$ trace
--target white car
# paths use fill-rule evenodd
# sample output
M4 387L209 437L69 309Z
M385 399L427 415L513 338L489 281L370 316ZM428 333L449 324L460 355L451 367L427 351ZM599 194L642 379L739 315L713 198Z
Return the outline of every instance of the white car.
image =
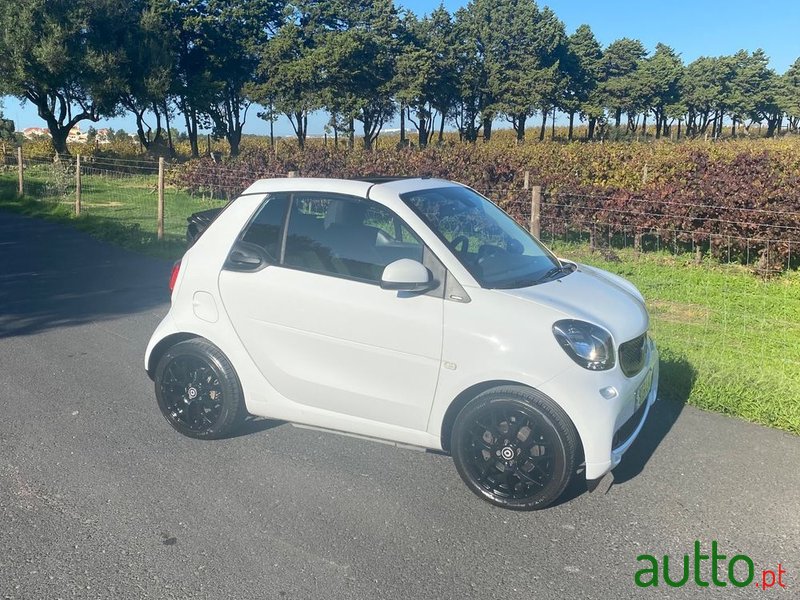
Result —
M648 335L649 319L641 293L626 280L601 270L559 259L493 203L470 188L450 181L423 178L350 180L295 178L258 180L220 214L172 270L172 305L147 346L145 361L163 416L177 431L197 439L227 436L247 413L312 427L451 453L460 476L475 494L499 506L521 510L540 509L556 500L582 466L590 489L617 465L642 428L657 392L658 354Z

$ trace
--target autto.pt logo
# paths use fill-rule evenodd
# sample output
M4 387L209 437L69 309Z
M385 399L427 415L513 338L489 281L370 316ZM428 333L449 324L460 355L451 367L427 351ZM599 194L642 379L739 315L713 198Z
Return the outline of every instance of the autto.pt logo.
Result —
M710 551L701 547L700 541L694 541L693 553L674 558L664 554L660 561L655 555L645 554L637 556L637 569L634 575L634 581L637 586L644 588L664 586L679 587L690 585L701 587L725 587L730 586L741 588L754 585L762 590L787 588L786 572L779 562L775 568L757 569L752 559L745 554L737 554L729 557L721 552L717 541L712 541Z

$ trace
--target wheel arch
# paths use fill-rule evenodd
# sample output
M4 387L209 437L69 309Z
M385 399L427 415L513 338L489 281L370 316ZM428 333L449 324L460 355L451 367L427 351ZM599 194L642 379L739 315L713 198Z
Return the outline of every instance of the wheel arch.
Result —
M450 441L453 425L457 416L464 406L480 394L490 389L507 385L517 385L526 387L530 387L515 381L505 380L490 380L475 384L462 391L453 399L448 407L442 420L440 438L442 449L446 452L450 452Z
M443 450L449 453L453 425L458 414L470 401L482 393L493 388L507 386L517 386L541 392L532 386L512 380L489 380L472 385L458 394L448 407L442 421L440 439ZM583 441L580 433L569 413L561 407L577 433L578 448L578 462L583 462L584 456Z
M167 350L176 344L186 340L203 337L196 334L184 332L180 332L171 334L165 337L156 344L150 354L147 367L147 373L151 380L155 380L155 370L161 358Z

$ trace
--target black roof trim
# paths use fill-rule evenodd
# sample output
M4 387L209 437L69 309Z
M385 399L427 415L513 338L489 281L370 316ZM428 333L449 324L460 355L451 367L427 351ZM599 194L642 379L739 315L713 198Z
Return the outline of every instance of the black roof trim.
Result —
M420 178L424 179L428 179L428 177L411 176L369 176L367 177L354 177L350 180L364 182L374 184L380 184L411 179L416 179Z

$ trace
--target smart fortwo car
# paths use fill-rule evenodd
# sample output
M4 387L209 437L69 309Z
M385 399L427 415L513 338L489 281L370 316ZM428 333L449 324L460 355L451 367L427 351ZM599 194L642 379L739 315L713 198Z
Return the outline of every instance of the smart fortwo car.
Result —
M658 353L648 334L649 320L641 294L625 279L600 270L557 258L497 206L467 186L437 179L349 180L294 178L256 181L217 216L173 269L171 308L149 341L144 361L162 413L175 430L194 438L218 438L231 433L246 413L359 436L449 452L462 479L475 494L501 507L523 510L542 508L556 500L582 465L590 487L617 465L643 426L657 393Z

